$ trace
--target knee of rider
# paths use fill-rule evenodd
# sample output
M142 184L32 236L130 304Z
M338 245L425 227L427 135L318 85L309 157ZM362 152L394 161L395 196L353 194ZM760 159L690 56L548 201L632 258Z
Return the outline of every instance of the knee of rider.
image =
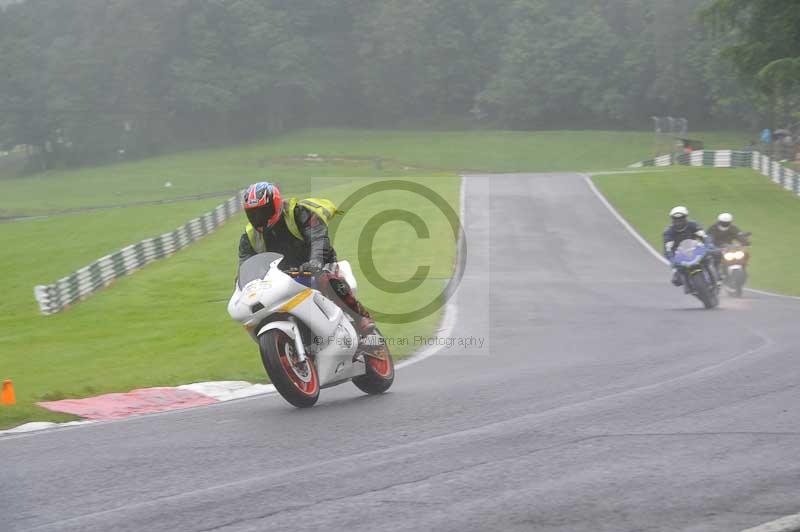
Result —
M335 293L341 297L347 296L350 292L349 287L346 282L341 279L337 277L331 276L329 280L330 285L333 289Z

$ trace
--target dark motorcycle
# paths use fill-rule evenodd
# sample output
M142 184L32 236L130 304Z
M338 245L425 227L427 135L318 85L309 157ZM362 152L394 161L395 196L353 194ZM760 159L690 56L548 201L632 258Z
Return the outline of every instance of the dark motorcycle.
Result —
M719 305L719 288L713 273L713 262L712 249L704 243L692 239L688 239L681 242L674 255L672 261L673 266L681 277L686 294L695 295L703 304L707 310Z

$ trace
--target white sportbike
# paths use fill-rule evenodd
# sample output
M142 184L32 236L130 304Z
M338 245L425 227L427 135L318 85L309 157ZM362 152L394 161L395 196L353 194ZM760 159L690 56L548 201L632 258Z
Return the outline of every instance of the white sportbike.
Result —
M276 253L263 253L252 257L240 265L236 288L228 304L228 312L233 319L243 324L246 330L259 345L263 364L275 388L288 402L297 407L310 407L316 403L321 389L352 380L357 387L368 394L380 394L389 389L394 379L394 364L385 341L379 332L368 337L361 345L351 317L315 288L315 279L310 273L293 271L285 272L278 268L284 256ZM355 294L356 284L349 262L343 261L325 267L334 270L346 280Z

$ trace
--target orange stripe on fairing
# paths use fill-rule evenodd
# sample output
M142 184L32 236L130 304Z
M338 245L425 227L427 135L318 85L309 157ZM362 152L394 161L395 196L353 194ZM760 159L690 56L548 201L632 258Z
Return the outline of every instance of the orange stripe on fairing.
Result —
M289 312L295 308L313 294L313 291L310 289L306 289L301 293L294 297L278 309L278 312Z

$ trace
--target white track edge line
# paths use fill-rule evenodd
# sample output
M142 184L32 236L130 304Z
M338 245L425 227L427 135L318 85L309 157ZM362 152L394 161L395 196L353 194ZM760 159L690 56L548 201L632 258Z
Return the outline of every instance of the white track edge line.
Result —
M168 415L188 410L186 408L148 414L141 416L132 416L125 419L96 421L87 420L75 422L70 422L40 429L23 432L13 432L20 427L0 431L0 442L49 432L55 429L72 429L99 423L119 423L141 418ZM436 333L437 336L450 336L457 320L457 307L453 300L457 297L452 293L450 302L445 306L444 315L440 326ZM440 345L432 345L425 348L395 366L399 370L420 362L435 355L446 346ZM275 389L262 393L240 398L221 400L216 403L195 408L206 408L233 401L240 402L259 398L277 393ZM463 226L465 207L465 177L460 175L459 210L459 215ZM460 264L461 242L457 242L456 269ZM462 231L461 238L465 237Z
M591 179L590 175L584 174L580 174L583 178L585 182L591 190L600 201L608 210L623 226L640 244L658 260L664 264L669 266L669 262L652 247L638 232L617 210L598 189Z
M595 195L618 221L627 229L629 233L655 257L666 266L670 263L652 247L638 232L619 212L607 199L592 181L590 176L595 174L580 174L586 183ZM796 300L800 300L800 297L787 295L749 288L745 288L746 291L766 296L783 299Z
M794 514L744 530L741 532L796 532L800 531L800 514Z
M456 287L456 293L450 294L450 301L446 304L440 328L437 332L437 336L450 336L457 320L458 312L457 306L455 302L458 287ZM409 358L397 364L396 368L401 369L412 365L422 361L435 355L445 347L441 345L433 345L425 348ZM459 205L459 212L460 222L463 228L465 216L465 178L462 174L460 178ZM459 238L459 242L456 242L456 251L454 277L459 275L458 269L461 268L461 261L462 245L465 243L461 241L465 236L462 229Z

